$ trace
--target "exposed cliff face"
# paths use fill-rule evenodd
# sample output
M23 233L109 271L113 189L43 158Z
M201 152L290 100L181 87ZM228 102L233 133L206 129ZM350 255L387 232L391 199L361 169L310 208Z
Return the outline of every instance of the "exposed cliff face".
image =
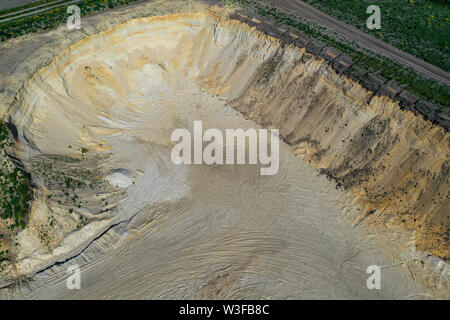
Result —
M191 192L184 167L170 166L171 132L178 127L190 128L194 120L204 120L210 127L242 126L226 108L227 103L261 126L279 128L280 134L298 156L336 180L338 184L352 193L368 213L359 217L370 224L400 226L415 231L415 243L418 248L445 258L450 256L448 239L449 221L448 211L449 133L403 110L386 98L375 97L356 83L336 74L323 60L238 22L210 14L187 14L133 20L71 46L25 83L8 112L9 121L19 130L15 151L39 188L28 227L19 234L17 253L17 275L26 275L71 257L108 229L159 202L170 202L182 207L181 200ZM241 175L224 178L239 181Z
M372 223L386 223L399 224L408 229L416 231L416 243L419 248L445 258L450 257L449 234L450 223L449 210L449 134L442 129L427 122L407 111L401 111L398 105L385 97L376 97L352 81L336 74L321 60L302 51L289 48L279 48L261 67L246 91L233 102L236 109L261 124L278 128L285 141L295 149L307 161L337 181L338 185L352 192L367 211L367 222Z

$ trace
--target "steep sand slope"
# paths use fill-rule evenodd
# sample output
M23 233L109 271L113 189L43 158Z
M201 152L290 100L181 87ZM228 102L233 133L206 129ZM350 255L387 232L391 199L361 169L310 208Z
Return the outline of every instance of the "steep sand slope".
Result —
M35 294L58 297L75 294L84 298L97 295L145 297L339 297L403 297L421 292L422 256L415 251L417 247L443 257L448 257L448 215L448 135L442 129L413 116L384 98L370 98L371 94L356 84L335 74L324 61L239 23L210 14L192 14L133 20L72 46L26 82L9 111L10 120L18 130L16 154L32 174L38 189L28 228L19 234L16 275L30 275L59 261L64 261L88 247L78 258L87 263L90 284L87 290L77 293L64 291L64 264L56 266L57 276L47 270L37 275ZM283 145L280 174L269 178L259 176L259 169L252 166L175 166L170 162L171 132L177 128L191 128L194 120L203 120L205 127L225 128L258 126L252 121L244 120L231 106L263 126L279 128L282 136L291 146ZM371 264L385 265L389 287L381 293L367 291L365 268ZM352 193L340 191L301 162L295 153L333 177ZM446 292L448 268L441 260L438 274L430 277L430 285ZM98 278L104 270L116 271L122 285L113 292L107 278ZM398 237L393 256L385 257L381 248L391 235ZM95 244L110 258L110 264L85 255ZM374 238L366 239L358 222L363 219L376 231ZM147 250L151 243L166 256L155 261ZM120 187L108 183L122 175L134 183ZM130 293L136 273L142 275L141 291ZM136 229L140 240L128 242L127 228ZM126 245L118 244L120 251L107 249L121 236ZM289 285L303 281L310 284L308 290ZM387 233L374 229L384 223L389 228ZM176 290L188 280L195 282L181 291ZM50 280L59 285L53 288L42 285ZM58 182L60 176L73 178L70 182ZM353 230L346 216L356 218ZM369 215L358 215L358 209L366 209ZM352 194L357 197L352 206L348 198ZM412 268L405 260L414 260Z
M368 223L398 224L416 232L416 246L444 258L450 258L449 233L450 228L449 173L450 136L445 130L406 111L400 110L399 106L386 97L376 97L354 82L336 74L321 60L304 52L280 47L259 69L253 81L247 84L246 89L233 103L236 109L258 123L278 128L285 141L295 149L310 163L337 181L339 186L352 191L367 213L360 219L367 219Z

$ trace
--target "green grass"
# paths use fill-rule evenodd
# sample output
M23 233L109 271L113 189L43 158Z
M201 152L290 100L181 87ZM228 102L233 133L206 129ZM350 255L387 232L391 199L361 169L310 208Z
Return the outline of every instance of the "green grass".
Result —
M450 1L446 0L381 0L368 2L364 0L301 0L342 21L366 32L402 50L420 58L445 70L450 71L449 47L450 35ZM365 11L370 4L379 5L381 12L381 30L369 30L365 24L369 15Z
M343 40L321 27L300 20L296 17L281 10L264 6L252 0L225 0L225 4L236 5L245 9L249 9L254 12L263 17L269 17L294 29L312 38L320 40L328 45L333 47L350 56L357 66L361 67L371 72L381 71L382 76L390 80L394 80L403 85L407 85L408 90L425 100L430 101L448 107L450 106L450 88L432 79L424 77L411 68L402 65L389 58L380 56L365 49L359 47L353 43Z
M6 127L1 121L0 124L0 159L1 163L0 170L0 217L5 223L7 228L13 230L19 227L24 230L28 217L30 203L32 199L32 191L30 181L27 176L20 171L9 159L4 150L6 146L12 144Z
M63 5L63 6L46 11L13 20L0 23L0 42L30 33L34 33L40 31L56 27L67 22L68 15L67 10L68 5ZM84 1L76 4L80 7L81 14L82 16L98 12L139 1L140 0L84 0Z

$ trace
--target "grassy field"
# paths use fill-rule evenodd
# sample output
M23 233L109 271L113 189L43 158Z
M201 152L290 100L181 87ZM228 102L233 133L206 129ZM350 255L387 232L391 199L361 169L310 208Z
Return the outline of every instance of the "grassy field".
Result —
M440 67L446 71L450 71L450 52L449 48L450 36L450 0L379 0L375 1L357 0L301 0L346 23L354 26L402 50ZM369 30L365 24L369 16L366 12L367 7L372 4L379 5L381 12L381 30Z

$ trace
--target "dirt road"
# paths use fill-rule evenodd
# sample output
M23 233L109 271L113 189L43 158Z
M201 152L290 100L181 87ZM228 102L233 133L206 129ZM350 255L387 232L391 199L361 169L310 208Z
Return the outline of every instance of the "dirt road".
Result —
M22 15L9 17L9 18L0 19L0 23L2 22L6 22L8 21L17 19L42 12L44 12L61 6L78 3L81 0L72 0L74 1L62 2L58 2L53 6L43 6L42 10L37 8L41 8L39 7L36 8L23 10L24 13ZM13 13L17 15L17 12ZM34 10L37 9L39 10Z

